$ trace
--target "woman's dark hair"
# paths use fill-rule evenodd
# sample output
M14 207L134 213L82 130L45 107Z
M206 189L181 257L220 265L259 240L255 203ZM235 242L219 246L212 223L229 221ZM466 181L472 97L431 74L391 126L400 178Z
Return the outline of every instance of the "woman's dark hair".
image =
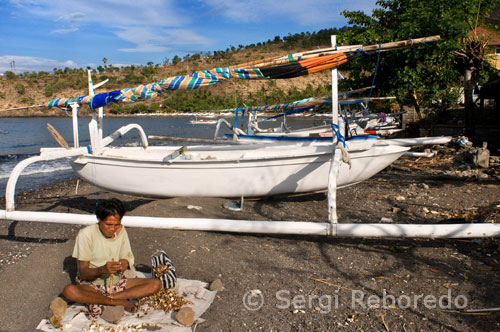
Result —
M105 220L107 217L116 215L117 213L120 217L120 219L124 216L125 212L125 209L123 203L119 200L115 198L112 199L107 200L100 202L96 208L96 209L95 213L97 218L101 221Z

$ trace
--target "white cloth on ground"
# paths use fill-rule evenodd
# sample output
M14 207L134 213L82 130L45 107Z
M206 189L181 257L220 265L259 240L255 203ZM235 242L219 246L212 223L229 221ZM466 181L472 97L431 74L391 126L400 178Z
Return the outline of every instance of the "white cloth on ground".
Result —
M208 284L202 281L182 279L178 278L175 290L187 300L194 304L189 303L183 306L192 308L195 313L195 322L192 327L187 327L177 322L175 318L176 312L170 312L167 314L160 310L150 310L147 314L138 319L137 314L126 313L117 325L107 322L100 318L95 321L101 326L107 326L112 327L117 331L121 326L124 331L145 331L145 329L134 329L133 326L138 326L141 324L154 324L162 328L154 331L161 332L184 332L193 331L193 327L198 323L205 321L199 317L209 308L215 297L216 291L207 290ZM64 332L75 332L88 331L92 321L86 318L85 314L81 311L87 308L79 303L69 306L61 322ZM61 329L55 327L50 323L48 319L43 319L36 328L39 330L49 332L61 331ZM124 328L128 323L129 329ZM140 272L135 273L140 274Z

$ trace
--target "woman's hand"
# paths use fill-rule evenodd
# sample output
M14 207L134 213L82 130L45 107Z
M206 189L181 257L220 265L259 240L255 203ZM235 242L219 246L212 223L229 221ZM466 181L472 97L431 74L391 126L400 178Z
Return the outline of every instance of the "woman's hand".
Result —
M125 272L128 268L129 267L129 263L127 259L121 259L119 260L120 266L120 270L121 272Z
M103 274L113 274L117 272L122 271L122 265L121 261L109 261L103 266L104 272Z

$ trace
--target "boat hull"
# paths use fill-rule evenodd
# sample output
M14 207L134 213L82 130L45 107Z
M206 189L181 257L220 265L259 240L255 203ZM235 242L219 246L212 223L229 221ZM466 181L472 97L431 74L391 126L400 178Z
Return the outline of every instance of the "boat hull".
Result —
M100 187L117 192L154 197L198 196L209 197L249 197L317 191L326 189L328 184L328 176L332 157L331 144L318 147L311 146L300 148L285 147L278 150L271 148L262 150L256 149L223 151L223 149L202 151L190 150L184 155L173 160L164 161L162 157L172 152L171 148L163 152L159 149L152 153L140 148L113 149L100 155L86 155L71 159L71 164L75 172L83 179ZM347 186L367 179L379 172L402 155L408 148L386 145L350 152L351 166L341 163L337 187Z

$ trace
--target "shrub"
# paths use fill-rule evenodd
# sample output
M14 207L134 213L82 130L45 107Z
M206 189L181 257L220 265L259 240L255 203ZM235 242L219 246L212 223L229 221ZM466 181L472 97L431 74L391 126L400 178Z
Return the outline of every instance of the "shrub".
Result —
M16 78L16 74L15 73L10 71L6 71L5 73L5 77L9 80L12 80Z
M15 86L15 88L19 95L20 93L21 95L25 93L25 88L23 84L19 83L18 82Z
M133 105L130 111L131 114L143 113L147 113L148 111L148 107L145 105L141 103L138 103Z
M23 97L22 99L21 97L21 101L22 103L31 104L35 104L35 102L34 98L30 97Z
M51 85L47 85L45 89L45 96L47 97L51 97L53 94L52 86Z

